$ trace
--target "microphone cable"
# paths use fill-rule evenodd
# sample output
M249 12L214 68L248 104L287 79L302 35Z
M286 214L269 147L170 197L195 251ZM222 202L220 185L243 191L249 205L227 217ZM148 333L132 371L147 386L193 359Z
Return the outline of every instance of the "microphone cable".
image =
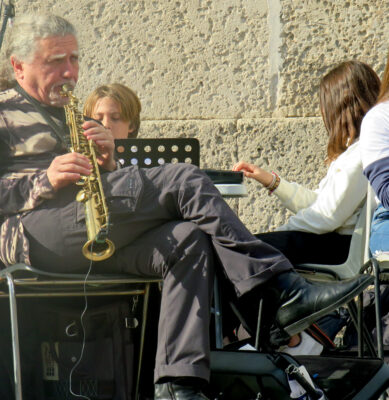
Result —
M69 374L69 392L75 397L87 400L91 400L90 398L81 394L77 394L73 392L72 387L72 380L73 374L76 369L79 365L82 360L84 353L86 342L86 332L84 322L84 317L88 308L88 303L86 285L90 274L92 269L93 262L94 261L90 260L90 264L83 283L84 303L85 305L80 317L80 321L82 330L82 345L79 357L77 361L72 368ZM93 241L91 247L91 251L93 251ZM81 386L80 389L81 391Z

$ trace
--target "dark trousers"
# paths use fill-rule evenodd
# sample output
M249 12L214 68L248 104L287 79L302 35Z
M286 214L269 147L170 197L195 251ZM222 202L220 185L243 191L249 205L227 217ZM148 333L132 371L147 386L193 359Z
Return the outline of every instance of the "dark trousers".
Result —
M115 254L108 260L97 263L92 267L94 272L123 272L146 277L162 277L164 281L162 295L155 374L155 380L168 376L194 376L209 380L209 327L211 294L215 266L219 266L239 296L264 283L277 274L292 268L287 259L275 249L252 236L225 202L208 177L197 168L190 165L168 165L162 167L140 170L143 187L128 194L125 188L136 181L137 169L130 167L111 173L107 187L107 193L113 224L110 235L117 248ZM23 222L30 241L31 262L39 268L62 270L87 268L88 264L81 254L81 247L85 240L85 226L79 204L73 200L75 195L70 188L60 196L24 218Z
M334 265L343 263L347 258L351 240L351 235L343 235L333 232L323 234L319 234L297 231L277 231L265 233L257 234L255 236L264 242L269 244L283 253L290 261L295 266L304 263L312 263Z

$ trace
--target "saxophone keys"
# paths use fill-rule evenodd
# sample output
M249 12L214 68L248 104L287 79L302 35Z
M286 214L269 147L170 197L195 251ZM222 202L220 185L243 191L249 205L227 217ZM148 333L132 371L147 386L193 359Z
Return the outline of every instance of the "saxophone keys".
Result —
M83 190L82 190L78 192L76 196L76 200L79 202L85 203L83 202L85 202L89 199L89 195Z

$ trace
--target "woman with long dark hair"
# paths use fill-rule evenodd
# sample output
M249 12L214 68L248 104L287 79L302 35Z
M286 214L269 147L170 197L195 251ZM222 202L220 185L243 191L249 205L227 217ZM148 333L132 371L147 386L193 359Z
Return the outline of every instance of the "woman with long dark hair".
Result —
M233 169L244 172L245 176L256 180L279 198L284 206L295 214L289 218L288 222L272 232L257 234L259 238L282 251L293 264L308 263L339 264L345 261L347 257L352 233L366 195L367 181L363 174L360 152L359 136L362 119L370 108L376 103L381 81L372 68L366 64L358 61L348 61L342 63L333 69L322 78L319 93L321 114L329 137L327 148L327 157L325 161L329 167L326 175L314 192L296 183L291 183L280 177L274 172L269 172L257 166L244 162L237 163Z
M321 79L319 93L321 115L328 134L327 156L325 162L328 166L327 174L314 192L296 183L291 183L280 177L274 172L269 172L260 167L244 162L239 162L232 168L236 171L243 171L246 177L255 179L269 190L269 194L274 193L285 207L295 214L286 223L274 231L255 235L265 242L282 251L293 264L314 263L335 265L343 263L347 258L352 234L367 192L367 181L363 174L359 138L362 119L371 107L376 103L380 87L380 80L372 68L366 64L358 61L348 61L342 63L330 71ZM292 337L288 347L282 350L292 354L320 354L322 347L304 332L300 335ZM319 321L319 325L332 339L345 322L345 318L336 315L333 319Z

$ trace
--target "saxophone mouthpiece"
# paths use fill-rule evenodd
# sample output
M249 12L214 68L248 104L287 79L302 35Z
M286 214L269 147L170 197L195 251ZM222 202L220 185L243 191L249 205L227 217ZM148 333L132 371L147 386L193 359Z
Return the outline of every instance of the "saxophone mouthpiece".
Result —
M62 85L62 91L65 93L72 92L73 90L73 85L70 84L70 83L66 83Z

